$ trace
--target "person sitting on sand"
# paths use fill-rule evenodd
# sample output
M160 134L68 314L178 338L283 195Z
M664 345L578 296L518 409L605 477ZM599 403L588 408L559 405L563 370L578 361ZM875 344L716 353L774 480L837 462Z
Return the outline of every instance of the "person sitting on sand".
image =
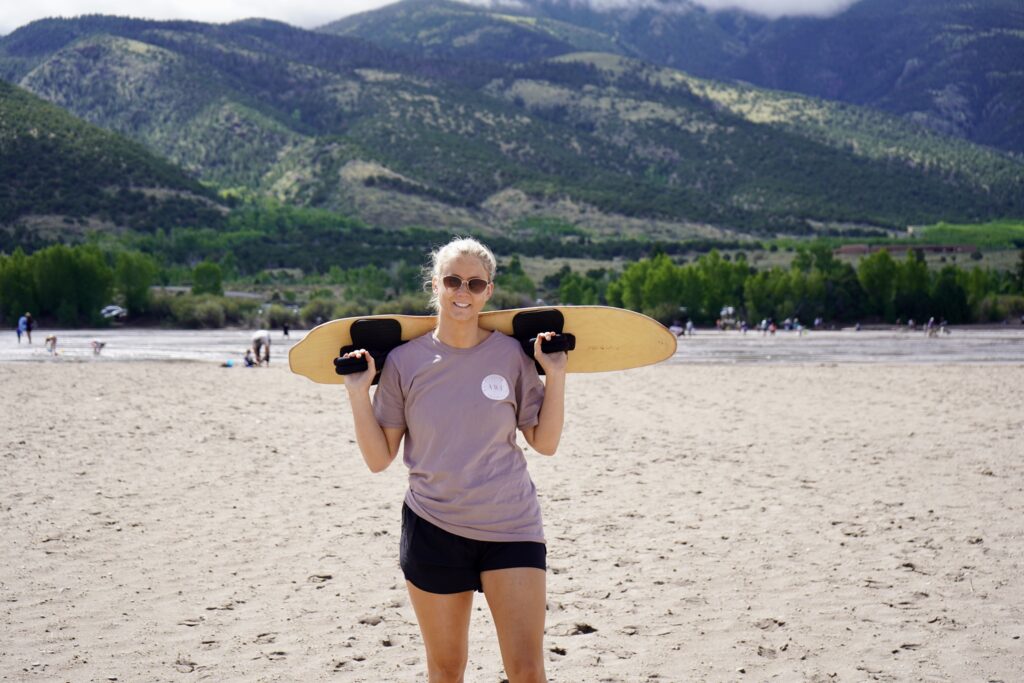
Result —
M100 355L106 343L99 340L93 339L91 343L93 354L97 356Z
M44 341L44 348L49 352L51 356L57 355L57 336L52 334L46 337Z
M467 662L474 591L484 592L491 611L507 678L512 681L545 681L543 638L546 607L546 548L539 501L515 434L518 429L537 453L554 455L563 429L566 353L543 354L540 343L554 336L552 332L540 333L534 346L535 356L547 376L542 384L535 365L514 338L480 328L479 314L494 292L495 259L491 251L474 239L454 240L432 254L432 304L438 316L435 330L397 347L388 356L372 403L368 393L377 368L371 355L361 348L344 356L366 358L368 370L344 376L359 448L370 471L381 472L393 462L404 437L404 459L411 473L403 507L400 562L424 642L429 681L462 681Z
M270 359L270 343L271 345L270 333L266 330L261 329L255 332L252 336L252 348L255 358L256 364L261 365L264 361L269 368Z
M252 349L247 349L243 358L245 367L255 367L257 364L255 358L254 360Z

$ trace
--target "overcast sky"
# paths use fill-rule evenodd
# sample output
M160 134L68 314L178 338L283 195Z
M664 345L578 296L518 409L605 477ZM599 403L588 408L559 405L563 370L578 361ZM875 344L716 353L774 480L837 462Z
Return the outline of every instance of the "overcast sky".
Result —
M57 16L74 16L84 14L109 14L161 19L189 19L206 22L223 22L252 17L272 18L305 28L313 28L345 16L390 4L394 0L345 0L341 2L318 0L144 0L30 0L26 1L4 0L5 9L0 10L0 36L39 18ZM825 15L844 9L857 0L695 0L711 9L740 8L771 16L786 14L806 14ZM594 0L599 5L649 4L650 0Z

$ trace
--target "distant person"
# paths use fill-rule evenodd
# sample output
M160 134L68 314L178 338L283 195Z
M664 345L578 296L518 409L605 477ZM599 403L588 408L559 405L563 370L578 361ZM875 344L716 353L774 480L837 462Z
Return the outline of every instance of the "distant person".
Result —
M32 342L31 334L34 327L34 320L30 312L26 312L19 321L19 327L23 327L22 331L26 336L29 344L33 343Z
M48 353L49 352L51 356L57 356L57 336L52 334L46 337L44 341L44 347Z
M692 320L687 319L686 324L686 336L693 336L695 329Z
M685 330L680 323L680 321L676 320L672 324L668 329L677 338L684 334Z
M96 356L100 355L106 343L95 339L91 341L91 345L93 353Z
M270 359L270 346L271 342L270 333L266 330L261 329L255 332L252 337L252 350L255 357L256 364L261 365L264 361L269 368Z
M16 327L16 331L19 345L21 343L22 335L26 332L27 326L27 320L24 315L19 317Z
M289 325L287 322L283 322L285 323L282 323L282 329L284 339L289 337Z

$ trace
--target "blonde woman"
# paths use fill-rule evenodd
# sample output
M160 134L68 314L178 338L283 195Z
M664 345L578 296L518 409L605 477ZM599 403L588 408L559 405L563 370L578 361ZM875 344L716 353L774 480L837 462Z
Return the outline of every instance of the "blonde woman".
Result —
M369 470L379 473L392 463L404 438L403 459L410 473L403 511L400 562L424 641L430 683L462 681L467 662L470 618L475 591L483 592L493 616L506 675L511 683L545 681L543 646L546 597L546 550L540 507L523 452L516 443L517 429L539 454L555 454L563 428L566 354L542 354L540 344L554 333L539 334L534 353L547 378L542 384L535 367L514 338L479 327L479 314L494 291L495 258L488 248L473 239L456 239L433 253L430 285L438 322L435 331L401 345L389 354L372 402L368 391L377 368L370 354L358 349L347 356L365 357L370 367L365 372L346 376L345 383L353 413L358 444Z

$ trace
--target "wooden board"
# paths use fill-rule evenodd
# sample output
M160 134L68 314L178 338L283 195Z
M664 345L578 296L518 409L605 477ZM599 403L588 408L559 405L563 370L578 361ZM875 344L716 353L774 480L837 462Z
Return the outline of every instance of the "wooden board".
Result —
M517 315L555 309L565 318L562 332L576 335L576 348L568 354L567 371L583 373L622 370L653 364L671 357L676 352L676 337L662 325L645 315L623 309L599 306L557 306L484 312L480 315L479 323L482 328L499 331L513 337L513 321ZM341 319L327 322L315 328L289 350L289 364L292 371L319 383L341 384L345 379L336 373L333 362L342 346L351 344L350 329L355 320L393 319L401 324L403 341L407 341L432 331L436 324L436 316L383 315Z

